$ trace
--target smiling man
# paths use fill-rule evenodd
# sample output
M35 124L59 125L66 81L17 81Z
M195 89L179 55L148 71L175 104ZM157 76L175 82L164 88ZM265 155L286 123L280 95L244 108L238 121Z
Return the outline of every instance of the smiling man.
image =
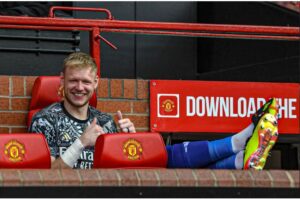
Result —
M55 103L37 113L33 118L29 131L41 133L45 135L50 149L52 165L52 168L67 167L87 169L92 168L93 162L94 146L98 136L105 133L117 133L117 128L115 123L110 115L101 112L89 105L89 101L98 85L97 67L93 59L88 55L84 53L73 53L64 60L64 68L61 74L61 84L60 93L63 99L62 102ZM123 119L121 112L118 112L119 119L118 124L123 132L135 132L135 128L132 122L128 119Z
M97 66L92 58L88 55L84 53L73 53L64 60L64 68L61 74L61 87L59 92L63 99L62 102L58 102L51 105L40 111L33 117L29 132L41 133L45 135L50 149L52 165L52 168L75 168L88 169L93 168L95 142L98 136L107 133L117 133L117 127L112 117L109 115L100 111L89 105L89 101L98 86ZM232 136L223 139L211 141L200 141L186 142L165 146L168 153L168 168L205 168L207 167L217 169L247 169L251 168L261 170L264 166L270 150L274 145L278 136L277 118L278 110L276 99L271 99L256 112L252 117L252 123L242 131ZM120 111L118 111L118 124L122 132L129 133L135 133L136 131L133 123L128 119L123 119Z

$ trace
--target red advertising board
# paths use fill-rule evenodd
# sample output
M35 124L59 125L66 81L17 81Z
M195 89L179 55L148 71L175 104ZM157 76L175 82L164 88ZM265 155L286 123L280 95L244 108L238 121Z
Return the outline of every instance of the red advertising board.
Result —
M167 80L150 80L150 117L151 131L156 132L202 132L229 133L238 132L250 124L252 114L270 98L275 97L278 101L281 107L279 111L279 133L284 134L300 134L300 106L299 102L300 98L300 84L294 83L278 83L256 82L232 82L210 81L189 81Z

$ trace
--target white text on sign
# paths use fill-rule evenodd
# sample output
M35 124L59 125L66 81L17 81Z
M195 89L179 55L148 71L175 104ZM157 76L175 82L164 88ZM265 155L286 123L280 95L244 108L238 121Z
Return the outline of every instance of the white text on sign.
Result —
M192 96L186 96L186 116L190 117L193 116L197 116L201 117L205 116L210 117L249 117L256 112L256 110L263 105L266 101L264 98L249 98L241 97L237 98L231 97L216 97L200 96L196 97ZM286 98L282 99L280 98L276 98L280 106L279 115L282 118L295 119L297 118L296 111L296 106L297 98Z

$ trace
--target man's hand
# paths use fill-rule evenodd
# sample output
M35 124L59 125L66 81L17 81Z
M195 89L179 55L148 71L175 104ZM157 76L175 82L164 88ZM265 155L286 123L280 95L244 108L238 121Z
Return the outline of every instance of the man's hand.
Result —
M94 146L97 139L99 135L104 134L105 134L103 128L98 125L97 124L97 120L98 119L94 118L91 124L86 128L84 132L81 136L80 138L81 142L82 143L84 147L93 146Z
M122 132L127 133L135 133L136 131L134 125L130 120L130 119L127 118L123 119L121 111L117 111L118 122L119 126L122 131Z

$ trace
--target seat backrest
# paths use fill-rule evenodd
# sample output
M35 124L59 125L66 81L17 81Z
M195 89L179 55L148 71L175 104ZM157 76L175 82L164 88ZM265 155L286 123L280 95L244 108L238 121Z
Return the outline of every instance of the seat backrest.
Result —
M95 147L94 162L94 168L166 168L167 162L167 154L164 142L160 134L158 133L119 133L117 134L105 134L98 137L96 143Z
M58 89L60 85L60 77L58 76L40 76L38 77L37 77L34 83L32 91L32 96L30 104L30 110L41 109L55 102L57 102L61 100L61 99L58 95Z
M43 134L23 133L16 134L0 134L0 168L23 168L40 169L44 169L51 168L51 161L49 148L45 138Z
M34 83L32 91L32 97L30 103L28 117L27 124L29 128L29 126L32 118L35 113L44 108L50 105L55 102L57 102L61 100L61 98L58 94L58 90L60 85L60 76L41 76L37 77ZM96 107L97 105L97 99L96 94L95 92L89 102L91 106Z

